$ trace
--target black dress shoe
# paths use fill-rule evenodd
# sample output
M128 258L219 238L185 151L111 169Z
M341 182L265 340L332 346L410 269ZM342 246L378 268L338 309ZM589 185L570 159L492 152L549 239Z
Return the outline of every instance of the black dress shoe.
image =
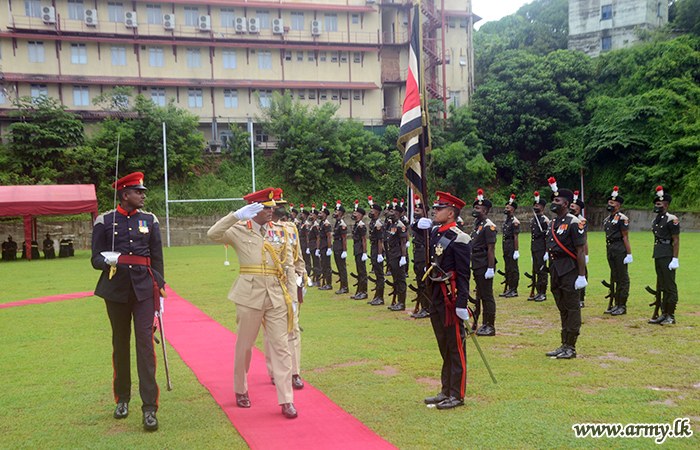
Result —
M429 317L430 315L429 311L425 309L421 309L419 312L412 316L416 319L421 319Z
M437 395L438 396L425 398L424 401L427 404L437 404L449 398L449 396L445 395L445 394L441 392Z
M367 293L363 292L360 292L354 296L354 299L357 300L363 300L368 298L368 297Z
M291 419L295 418L299 415L298 414L292 403L286 403L281 405L283 414L286 418Z
M547 352L546 351L546 356L551 357L555 357L559 355L559 354L563 352L565 345L566 344L562 344L560 347L555 350Z
M546 295L544 294L539 294L535 297L534 301L538 302L542 302L546 300Z
M660 325L665 325L676 324L674 314L666 314L666 318L661 322L660 321Z
M158 430L158 422L156 416L156 411L145 411L143 417L143 426L146 431L154 431Z
M619 305L615 310L611 312L611 315L615 316L620 315L622 315L626 314L626 306L622 305Z
M339 294L345 294L349 292L349 289L347 287L343 287L337 291L335 291L335 294L341 295Z
M565 345L565 347L562 352L561 352L555 357L558 359L571 359L576 358L576 352L575 348L569 345Z
M368 303L374 306L384 305L384 302L383 298L375 298L375 299Z
M114 412L113 415L115 419L123 419L127 417L128 415L128 403L124 402L120 402L122 403L118 403Z
M613 306L605 311L604 310L604 314L612 314L612 312L616 310L618 307L619 306L615 305Z
M332 290L332 286L330 285L324 285L320 287L319 286L319 290Z
M510 293L510 289L506 291L497 295L500 297L505 297Z
M475 333L479 336L495 336L495 328L492 324L486 323L481 326Z
M663 313L655 319L651 319L647 322L650 324L661 324L665 319L666 321L667 315L664 313Z
M536 294L527 298L528 301L534 301L539 295L540 294Z
M235 395L236 399L236 403L238 407L246 408L250 408L251 407L251 403L248 396L247 392L243 394L240 394L236 393Z
M463 399L458 399L454 397L448 397L450 398L444 400L441 402L437 404L437 409L443 410L446 409L450 409L464 405L464 403Z
M518 297L518 295L517 291L513 289L514 290L511 290L505 294L505 297L508 298Z
M299 375L293 375L292 378L292 386L293 388L298 390L303 389L304 385L303 381L302 380Z
M388 307L388 309L392 310L393 311L404 311L405 309L405 304L403 303L395 303L397 304Z

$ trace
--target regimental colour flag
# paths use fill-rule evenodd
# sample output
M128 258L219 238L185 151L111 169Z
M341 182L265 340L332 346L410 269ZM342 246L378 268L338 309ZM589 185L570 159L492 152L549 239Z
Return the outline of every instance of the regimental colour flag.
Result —
M420 75L421 66L420 55L420 11L418 5L414 6L411 34L411 42L409 54L409 65L406 86L406 91L397 147L403 152L403 160L402 164L405 181L413 190L424 198L422 190L422 174L420 156L420 135L424 132L422 123L421 104L420 94L421 90Z

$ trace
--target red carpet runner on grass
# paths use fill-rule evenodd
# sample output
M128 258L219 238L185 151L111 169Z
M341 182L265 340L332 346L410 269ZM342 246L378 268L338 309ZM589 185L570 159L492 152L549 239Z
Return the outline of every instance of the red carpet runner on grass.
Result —
M300 417L291 420L284 418L277 403L276 391L267 374L263 353L255 348L248 377L249 395L253 407L246 409L237 407L233 390L233 360L236 335L228 330L178 295L168 287L164 313L166 339L195 374L199 380L211 393L215 400L224 410L233 424L252 449L320 449L327 450L358 449L369 450L396 449L393 445L377 435L362 423L342 409L321 392L306 383L304 390L294 391L294 402ZM177 379L173 387L177 390Z
M58 295L25 300L12 302L0 304L0 309L18 306L33 304L37 304L46 303L65 300L82 298L91 296L95 295L93 291L79 293Z

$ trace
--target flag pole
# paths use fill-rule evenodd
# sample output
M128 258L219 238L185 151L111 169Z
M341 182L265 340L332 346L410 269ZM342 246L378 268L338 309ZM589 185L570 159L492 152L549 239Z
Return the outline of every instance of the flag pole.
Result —
M423 131L420 135L419 139L420 159L422 202L424 212L427 218L427 200L428 196L427 187L426 156L426 147L430 145L429 136L429 119L427 111L427 104L425 82L425 78L422 67L424 63L423 54L423 41L421 13L421 5L420 0L418 0L416 12L419 16L418 22L419 32L419 80L420 84L419 88L420 94L421 112ZM430 261L430 252L429 229L423 231L424 236L425 250L425 259L427 265Z

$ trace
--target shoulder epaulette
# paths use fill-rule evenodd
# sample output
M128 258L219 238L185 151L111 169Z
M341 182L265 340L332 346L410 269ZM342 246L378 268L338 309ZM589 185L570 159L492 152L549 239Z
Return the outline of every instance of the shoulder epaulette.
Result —
M620 217L623 221L629 221L629 218L625 215L621 213L619 213Z
M460 243L469 244L471 240L471 239L470 235L461 231L458 227L454 226L449 229L456 233L455 243L456 242Z
M515 217L514 218L514 225L520 225L520 224L519 220Z
M673 215L674 214L667 213L668 220L671 221L678 221L678 220L677 216Z

